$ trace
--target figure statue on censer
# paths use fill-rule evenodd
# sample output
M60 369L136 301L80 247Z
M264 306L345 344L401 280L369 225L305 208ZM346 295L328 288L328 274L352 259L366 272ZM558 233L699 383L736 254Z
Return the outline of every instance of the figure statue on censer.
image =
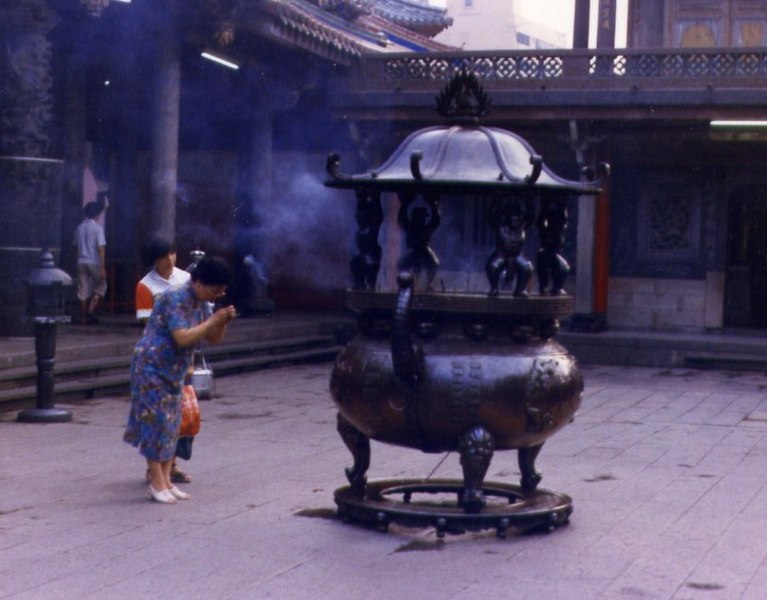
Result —
M353 257L350 263L353 277L354 289L363 290L375 290L376 282L381 263L382 249L378 241L379 230L383 220L383 214L380 201L380 193L373 193L363 190L357 190L357 208L355 217L359 228L355 236L355 242L360 254Z
M532 263L521 254L525 241L527 228L532 225L534 218L534 211L531 201L494 198L488 211L488 220L494 231L496 247L486 263L486 272L491 287L489 296L498 296L501 278L504 273L507 283L516 279L513 295L519 297L524 297L528 295L526 288L533 269Z
M568 262L560 255L564 246L565 232L568 222L567 208L564 199L548 198L542 198L537 223L540 239L540 247L537 257L538 278L540 295L548 295L556 296L567 294L563 288L565 279L570 270Z
M439 225L441 218L438 197L429 195L423 197L427 206L412 206L415 200L415 195L403 194L398 215L398 223L405 232L408 251L398 264L399 270L412 272L415 277L419 276L424 269L426 273L426 283L425 287L428 291L433 289L433 283L439 264L439 260L430 245L432 235Z

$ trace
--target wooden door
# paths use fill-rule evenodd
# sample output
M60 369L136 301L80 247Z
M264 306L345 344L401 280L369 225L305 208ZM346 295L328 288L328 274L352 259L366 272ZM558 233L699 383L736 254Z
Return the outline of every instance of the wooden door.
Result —
M725 327L767 327L767 201L767 186L746 186L733 193L728 202L728 225L724 320Z
M758 47L767 45L767 0L667 0L664 45L668 47L694 48L731 47Z

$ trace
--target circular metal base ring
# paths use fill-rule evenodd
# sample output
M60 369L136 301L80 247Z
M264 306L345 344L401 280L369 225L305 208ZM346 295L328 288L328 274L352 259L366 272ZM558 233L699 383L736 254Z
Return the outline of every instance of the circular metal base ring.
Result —
M350 486L339 487L333 495L338 508L338 515L343 521L372 525L385 532L391 523L417 527L435 527L438 539L447 534L495 529L498 538L505 538L510 527L520 532L551 531L568 523L572 508L572 499L565 494L541 488L527 495L518 485L490 482L485 482L481 488L487 502L480 512L467 513L460 504L465 485L462 480L446 479L395 479L368 482L364 496Z
M22 411L17 414L17 421L27 423L55 423L70 422L74 415L69 411L64 409L50 408L37 408Z

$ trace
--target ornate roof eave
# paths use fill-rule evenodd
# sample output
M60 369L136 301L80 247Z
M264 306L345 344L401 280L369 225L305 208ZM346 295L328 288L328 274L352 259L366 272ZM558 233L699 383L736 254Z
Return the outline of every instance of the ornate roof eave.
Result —
M358 18L357 23L361 26L371 31L383 31L389 36L396 36L399 40L400 45L408 45L416 48L420 51L454 51L459 49L457 47L448 45L437 41L428 36L412 30L387 20L381 16L375 15L365 15Z
M388 21L417 32L428 37L434 36L452 25L452 18L447 15L447 9L409 0L376 0L374 11L376 15Z
M422 51L446 51L452 48L374 14L362 14L350 21L307 0L262 0L258 2L240 2L237 8L236 29L263 37L279 44L304 50L328 60L347 66L366 55L393 52Z
M281 43L298 47L333 61L348 65L364 54L373 53L384 49L387 43L384 37L348 22L303 0L264 0L263 2L243 7L243 22L240 26L256 31L268 38Z
M337 40L332 41L325 39L319 39L315 36L309 35L299 28L293 27L279 21L260 22L257 29L262 36L275 42L288 46L305 50L328 60L349 66L358 58L362 56L362 52L355 44Z

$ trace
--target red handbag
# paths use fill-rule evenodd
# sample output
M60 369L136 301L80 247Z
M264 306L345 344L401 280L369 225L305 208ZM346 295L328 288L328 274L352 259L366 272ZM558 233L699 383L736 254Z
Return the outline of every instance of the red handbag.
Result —
M197 398L194 387L190 384L185 384L182 390L182 414L181 425L179 433L179 437L190 436L194 436L198 434L200 430L201 420L200 411Z

